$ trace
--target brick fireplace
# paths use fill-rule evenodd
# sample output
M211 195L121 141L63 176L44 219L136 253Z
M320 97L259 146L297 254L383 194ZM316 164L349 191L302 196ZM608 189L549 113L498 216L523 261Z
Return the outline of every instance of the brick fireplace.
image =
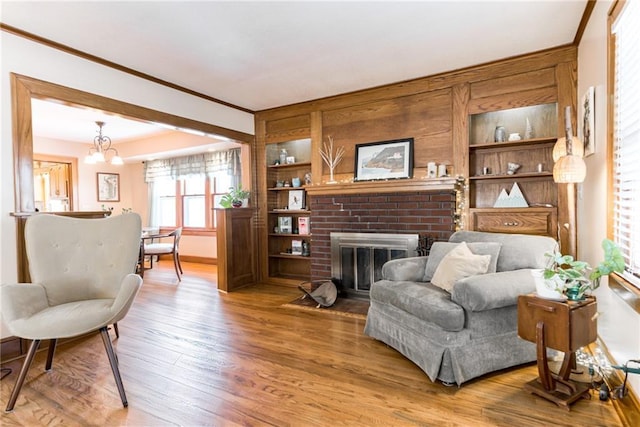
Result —
M311 280L331 278L331 247L330 232L361 233L390 233L417 234L421 237L428 237L436 241L446 241L454 231L455 193L449 190L437 190L396 193L380 193L337 195L314 195L310 197L312 240L311 267Z

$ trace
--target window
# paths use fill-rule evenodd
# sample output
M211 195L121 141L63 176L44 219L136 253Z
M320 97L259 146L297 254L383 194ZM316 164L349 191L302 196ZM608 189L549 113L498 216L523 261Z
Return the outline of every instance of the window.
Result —
M153 198L157 200L158 221L158 225L165 226L170 226L174 227L178 225L176 218L176 195L177 195L175 182L171 179L166 178L157 181L153 183L154 193Z
M190 177L179 181L182 197L183 227L198 227L202 228L206 227L206 189L209 180L200 177Z
M233 186L233 177L225 174L221 173L210 177L202 176L193 176L183 179L174 180L170 178L156 179L152 184L152 200L157 210L157 224L161 227L179 227L198 229L207 229L216 228L215 219L213 208L220 207L219 202L221 197L228 192L229 187Z
M235 148L225 151L209 152L200 154L145 162L145 181L149 186L149 225L169 228L182 227L188 230L211 230L216 227L213 207L220 207L219 202L223 195L227 193L230 187L235 187L241 178L240 148Z
M610 78L613 104L610 125L613 131L613 138L610 142L611 146L610 168L611 174L610 192L612 211L610 221L613 239L621 249L625 258L626 270L622 276L640 288L640 222L637 218L640 207L640 128L640 69L640 18L640 2L636 1L618 2L610 18L610 29L612 58L610 58L613 74Z

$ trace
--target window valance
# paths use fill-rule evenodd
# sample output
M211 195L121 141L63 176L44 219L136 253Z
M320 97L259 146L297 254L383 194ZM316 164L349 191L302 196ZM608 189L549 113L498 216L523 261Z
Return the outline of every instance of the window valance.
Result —
M193 176L213 175L217 173L224 172L228 175L234 176L239 174L240 170L240 148L229 149L231 150L202 153L193 155L164 159L153 160L145 162L144 169L146 183L150 183L162 179L171 179L175 180L187 178Z

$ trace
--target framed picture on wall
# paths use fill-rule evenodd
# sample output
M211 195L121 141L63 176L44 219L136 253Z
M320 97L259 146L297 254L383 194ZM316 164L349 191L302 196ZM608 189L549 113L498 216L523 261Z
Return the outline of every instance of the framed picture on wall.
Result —
M115 173L107 173L97 172L97 200L100 202L120 202L120 189L119 174Z
M595 150L595 89L593 86L588 88L584 95L583 94L579 108L581 121L578 125L578 137L582 139L584 147L584 157L594 154Z
M407 138L407 139L361 144L356 145L355 166L355 172L354 181L360 181L381 180L394 179L411 178L413 170L413 138Z

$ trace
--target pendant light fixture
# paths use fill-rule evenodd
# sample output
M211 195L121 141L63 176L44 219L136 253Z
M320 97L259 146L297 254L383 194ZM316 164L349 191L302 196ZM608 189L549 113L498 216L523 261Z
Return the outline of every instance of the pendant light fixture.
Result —
M93 147L90 148L88 153L84 160L85 163L92 164L107 162L116 165L122 165L123 161L115 148L111 147L112 143L110 138L102 133L102 129L106 122L98 121L95 122L98 127L98 134L93 141Z
M583 182L586 176L586 165L581 155L578 155L578 149L574 152L574 146L578 146L580 140L572 135L571 114L571 107L567 106L565 110L565 131L566 137L558 139L553 155L555 162L553 170L553 178L556 183L579 183ZM564 141L564 150L562 150L562 144ZM558 149L556 153L556 146ZM558 157L556 161L556 154Z

